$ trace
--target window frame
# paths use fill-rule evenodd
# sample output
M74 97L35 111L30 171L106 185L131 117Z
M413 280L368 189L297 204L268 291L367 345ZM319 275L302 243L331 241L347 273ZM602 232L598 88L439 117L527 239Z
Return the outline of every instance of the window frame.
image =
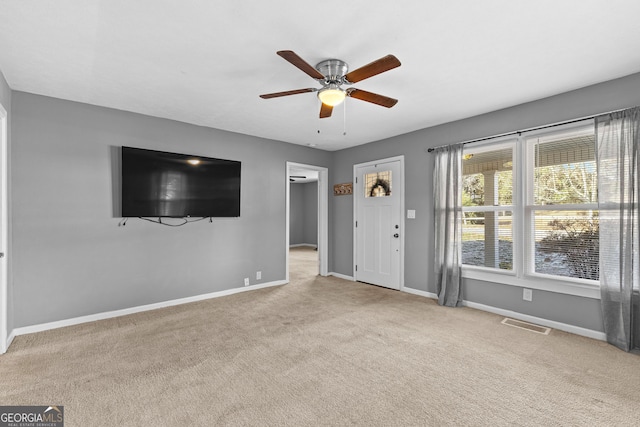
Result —
M600 298L600 281L553 275L535 272L534 210L569 210L573 208L598 210L598 203L566 205L535 205L532 197L534 188L533 160L528 141L533 138L585 128L591 126L595 135L595 124L593 118L572 123L534 131L524 131L516 135L503 136L473 144L465 148L464 153L490 151L500 146L514 145L513 158L513 206L481 206L469 208L463 207L463 211L511 211L513 218L512 226L513 250L513 270L507 270L462 264L462 278L472 279L572 295L596 299Z
M513 270L504 270L483 266L463 264L463 268L489 273L495 272L502 275L514 275L516 270L516 257L520 249L516 244L514 234L519 225L516 221L517 216L515 212L518 203L516 190L519 177L512 172L512 205L488 205L468 207L462 207L463 214L466 212L511 212L512 224L512 236L513 244L512 248ZM518 139L511 136L506 137L502 137L476 144L469 148L464 147L463 154L475 154L507 148L512 148L512 171L515 171L517 159L516 153L518 144Z

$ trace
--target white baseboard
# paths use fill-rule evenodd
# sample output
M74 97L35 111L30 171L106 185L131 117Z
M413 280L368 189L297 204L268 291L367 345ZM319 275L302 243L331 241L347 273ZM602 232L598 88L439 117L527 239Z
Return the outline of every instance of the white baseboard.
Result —
M463 305L472 308L524 321L531 323L540 325L591 338L603 341L606 341L606 334L603 332L592 330L564 323L550 320L503 309L468 301L463 301Z
M425 297L438 300L438 298L437 294L420 290L414 289L413 288L403 287L401 290L408 293Z
M17 328L10 332L7 341L7 349L16 336L39 332L69 326L117 317L151 310L210 299L263 288L283 285L287 283L286 279L262 284L258 284L241 288L237 288L184 298L118 310L100 313L36 325ZM504 309L468 301L463 301L464 306L532 323L599 340L606 341L606 333L524 314ZM412 294L437 300L437 295L433 293L406 287L402 287L402 291ZM333 272L328 275L351 281L356 281L353 277Z
M7 337L6 349L8 349L13 341L16 335L14 330L12 330L9 334L8 339Z
M302 243L300 244L292 244L289 246L290 248L301 247L306 247L317 248L317 246L316 244Z
M603 341L606 341L606 333L584 328L564 323L528 315L513 311L464 300L463 306L488 312L515 319L520 320L539 325L544 326L578 335ZM409 293L438 300L437 294L405 287L402 290Z
M132 314L183 304L205 300L268 287L283 285L288 283L285 279L277 281L226 290L156 303L140 306L89 315L25 327L15 328L10 335L11 341L16 336L39 332L85 323L117 317Z
M355 281L355 279L353 276L349 276L334 272L329 272L328 274L329 276L333 276L339 278L350 281Z

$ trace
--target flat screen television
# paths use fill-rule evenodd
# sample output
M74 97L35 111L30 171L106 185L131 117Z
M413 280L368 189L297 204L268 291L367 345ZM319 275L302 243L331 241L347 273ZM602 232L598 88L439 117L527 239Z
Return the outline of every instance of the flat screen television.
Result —
M122 217L240 217L241 162L236 161L126 147L122 147L121 164L121 199Z

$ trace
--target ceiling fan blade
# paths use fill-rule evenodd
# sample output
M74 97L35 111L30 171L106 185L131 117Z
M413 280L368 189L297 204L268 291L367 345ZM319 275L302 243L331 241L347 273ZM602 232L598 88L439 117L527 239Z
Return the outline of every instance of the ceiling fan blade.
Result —
M348 73L345 76L346 80L351 83L355 83L368 78L387 71L400 66L401 64L399 60L393 55L388 55Z
M264 99L268 99L272 98L292 95L317 91L317 89L313 88L305 88L307 89L302 89L286 91L260 95L260 97Z
M278 51L277 54L307 74L311 77L318 80L324 80L325 76L305 61L294 52L290 50L284 50L282 51Z
M331 117L333 107L322 103L321 106L319 118L326 118Z
M390 108L394 106L398 101L398 100L370 92L353 88L347 90L347 96L358 99L385 107Z

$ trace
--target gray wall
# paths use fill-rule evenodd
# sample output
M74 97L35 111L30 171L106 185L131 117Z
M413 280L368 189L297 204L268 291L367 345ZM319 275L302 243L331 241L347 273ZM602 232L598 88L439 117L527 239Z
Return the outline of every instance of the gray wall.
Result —
M9 229L8 244L6 249L8 276L9 280L7 284L7 296L8 300L7 307L8 311L7 316L7 325L8 331L13 331L13 319L13 284L11 280L12 276L12 268L11 264L13 259L12 252L12 229L10 225ZM8 130L8 154L10 159L11 154L12 114L12 92L0 69L0 103L7 112ZM7 187L8 189L8 205L9 214L8 223L11 224L11 166L11 162L8 162L8 174L9 178Z
M243 286L243 278L248 277L255 283L256 271L262 271L262 283L285 279L285 201L287 161L330 167L331 153L300 146L78 103L13 91L13 151L11 156L13 197L13 279L14 327L20 327L224 290ZM241 217L236 219L214 219L172 228L131 218L123 228L118 226L120 219L114 216L114 202L118 197L118 180L113 178L118 166L114 148L122 145L237 160L242 161Z
M318 187L317 182L312 182L308 183L292 183L290 186L290 244L295 245L304 244L317 245L318 209Z
M304 195L304 188L302 184L290 184L290 245L297 245L305 243L304 240L304 231L305 213L304 204L305 200Z
M318 227L318 182L311 182L309 183L301 184L304 189L304 209L305 214L304 229L304 237L305 243L317 245Z
M426 148L567 120L640 104L640 73L627 77L499 111L422 130L334 153L140 115L12 91L0 78L0 101L10 112L10 189L13 238L10 259L13 281L10 285L10 328L31 325L239 287L244 277L254 278L257 270L263 271L263 283L284 279L285 253L284 249L286 161L329 167L329 185L352 181L353 164L400 155L405 155L406 184L406 209L416 209L416 219L406 221L405 286L435 293L433 276L432 159ZM119 218L113 217L114 202L117 198L117 180L112 179L116 162L113 157L114 147L124 145L242 160L242 218L220 219L173 229L132 219L125 227L118 227ZM463 286L466 300L596 330L602 330L598 300L538 291L532 303L523 303L519 288L469 279ZM329 271L352 276L353 198L329 196Z
M405 155L406 209L416 209L416 219L406 219L405 274L405 286L428 292L435 292L435 283L433 275L433 246L432 185L433 157L425 152L426 148L479 138L588 116L612 110L640 105L640 73L626 77L483 115L445 124L335 153L333 160L333 183L351 182L354 164L400 155ZM603 329L598 300L535 290L534 301L525 305L522 300L522 291L517 287L469 280L464 285L464 295L467 300L599 331ZM353 197L335 197L330 215L330 251L334 272L352 276L353 234L352 227Z

